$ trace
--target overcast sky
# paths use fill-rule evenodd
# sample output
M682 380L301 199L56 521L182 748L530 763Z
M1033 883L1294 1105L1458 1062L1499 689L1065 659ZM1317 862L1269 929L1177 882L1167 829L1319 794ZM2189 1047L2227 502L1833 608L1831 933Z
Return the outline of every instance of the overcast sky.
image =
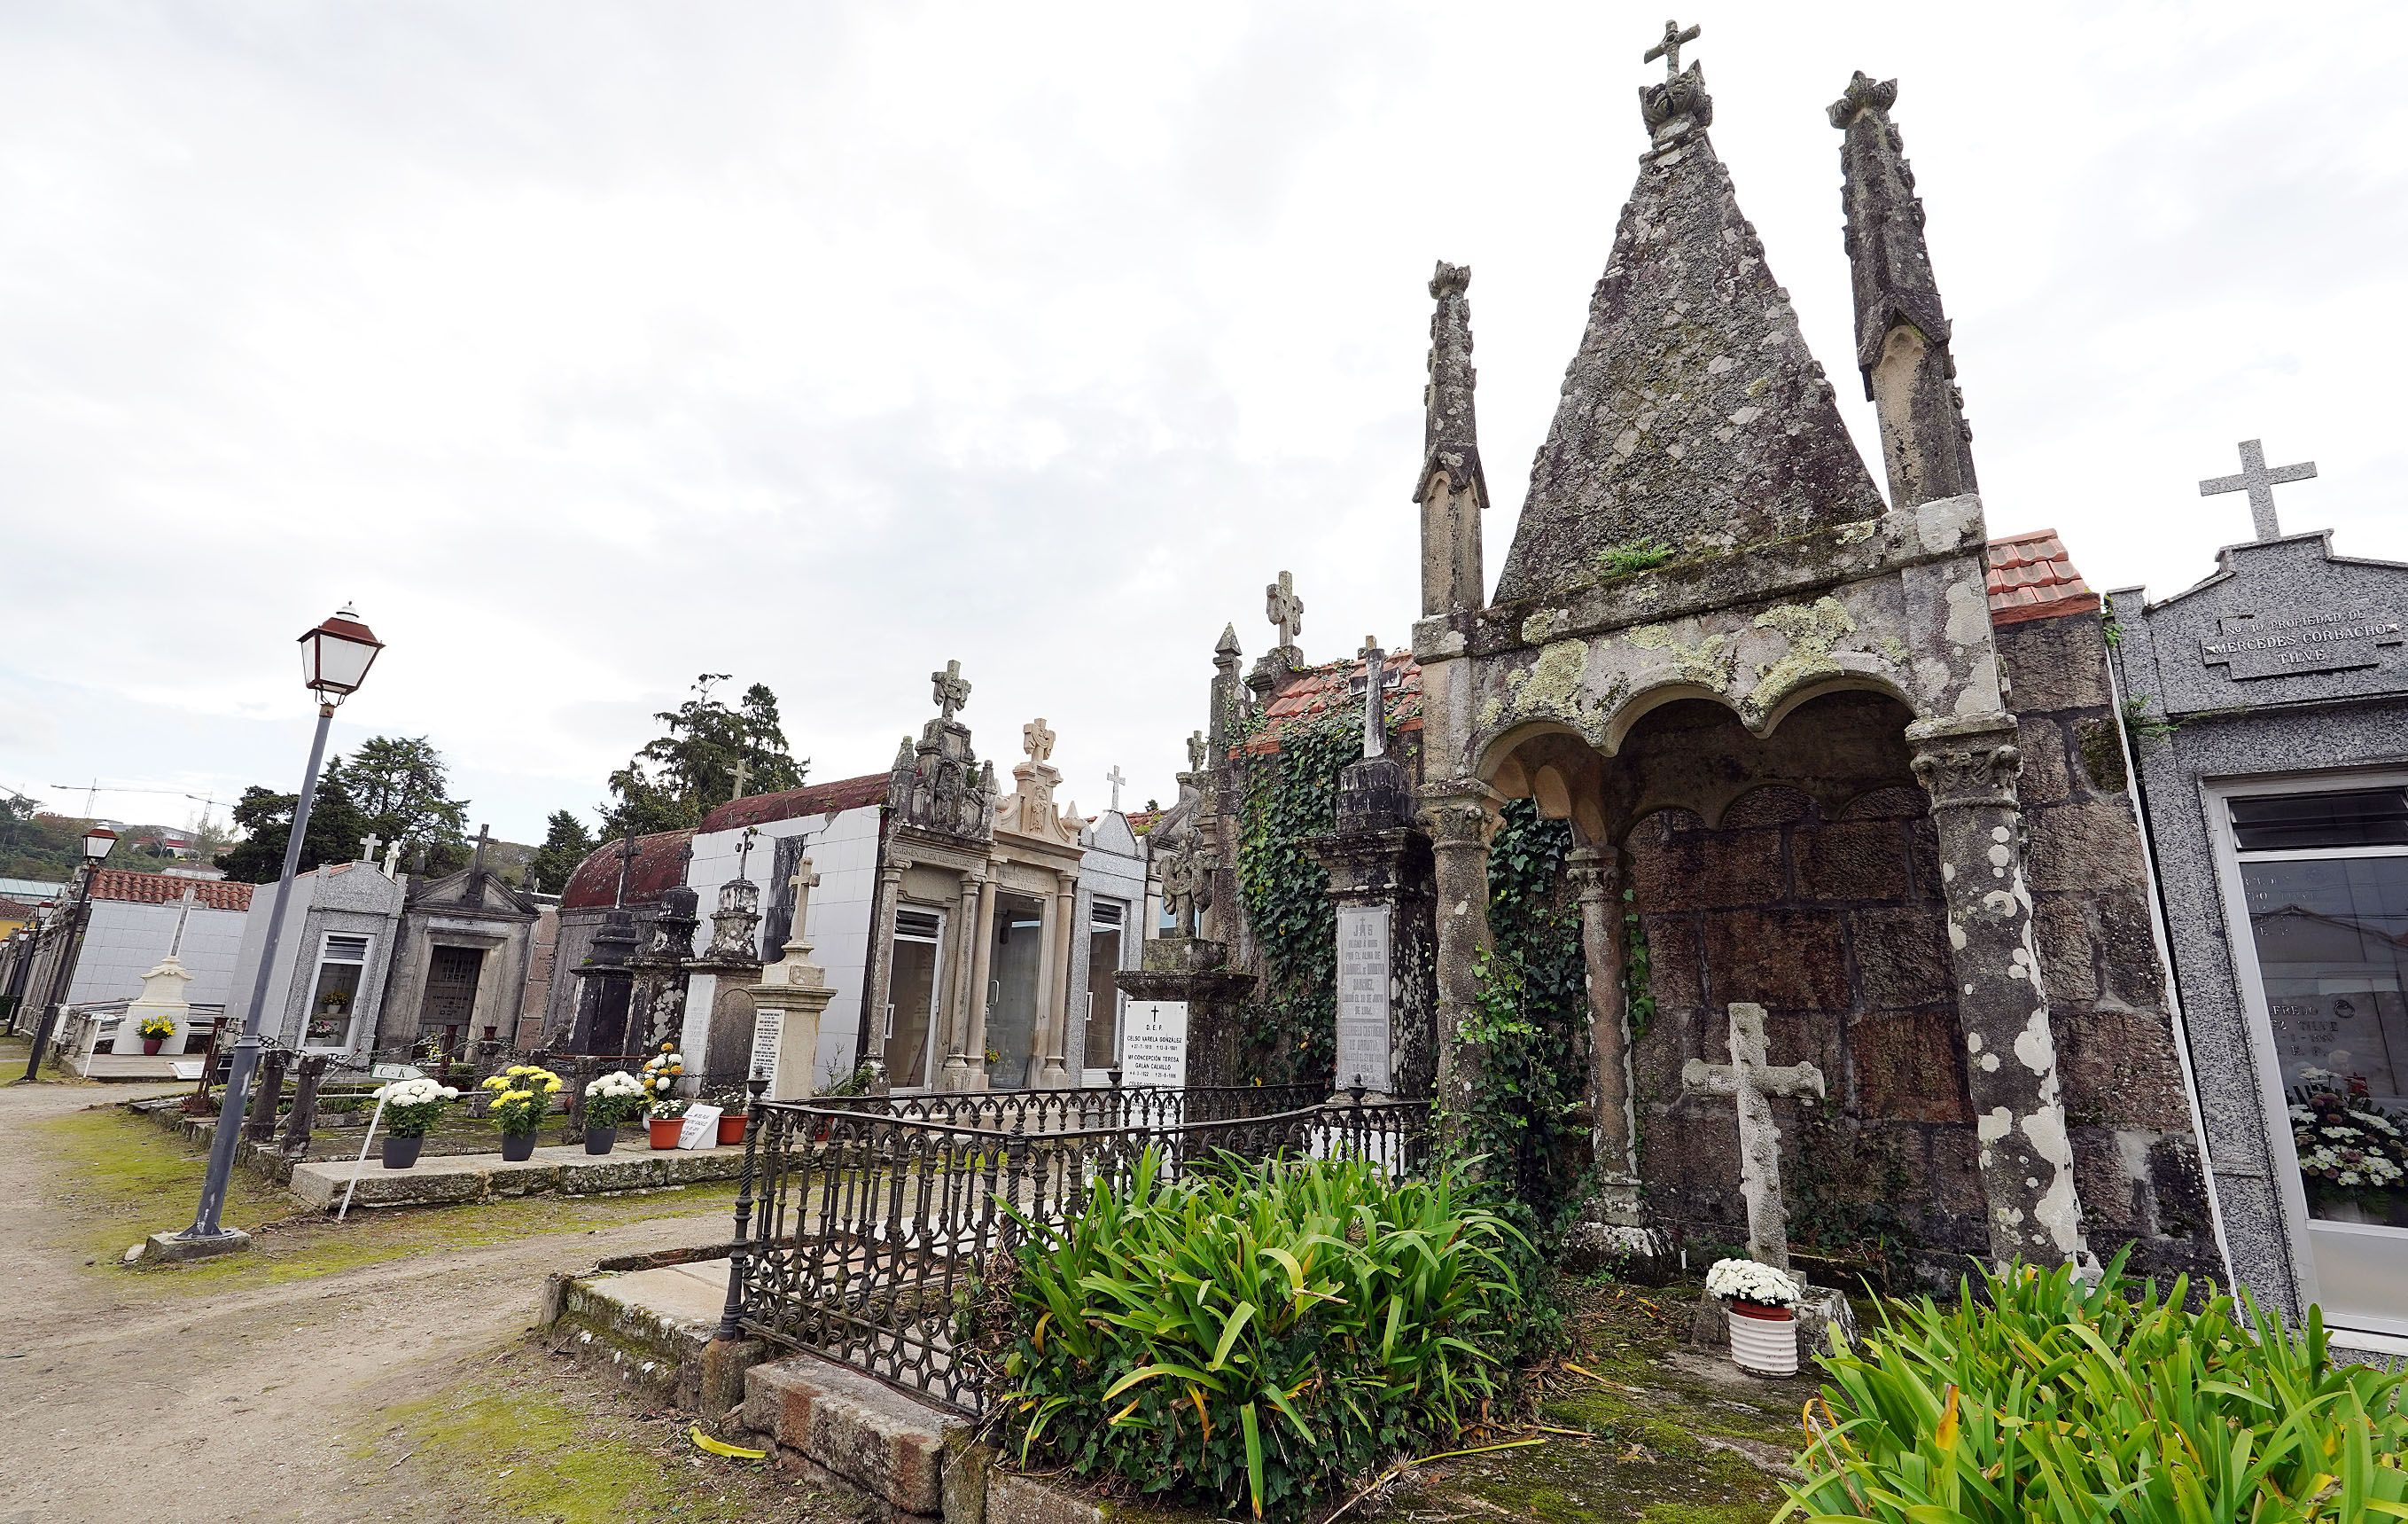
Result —
M530 841L554 807L583 810L697 671L770 683L816 780L882 769L930 711L928 671L958 657L978 743L1008 768L1027 718L1052 722L1069 796L1092 812L1118 763L1133 806L1169 796L1224 623L1261 652L1264 582L1292 569L1314 660L1405 639L1417 607L1414 485L1432 262L1470 264L1493 580L1644 140L1635 101L1661 5L1011 5L54 4L5 0L0 32L0 784L80 810L70 780L167 786L100 797L103 814L173 821L252 782L294 786L310 719L293 638L347 598L391 645L336 733L431 735L478 821ZM2408 560L2399 363L2408 345L2408 9L2396 6L1838 6L1784 2L1697 11L1718 148L1867 449L1875 438L1853 369L1836 135L1822 115L1855 69L1893 77L1956 341L1992 533L2057 526L2094 586L2178 590L2249 528L2244 501L2197 496L2248 436L2322 474L2278 494L2287 528L2334 527L2344 553Z

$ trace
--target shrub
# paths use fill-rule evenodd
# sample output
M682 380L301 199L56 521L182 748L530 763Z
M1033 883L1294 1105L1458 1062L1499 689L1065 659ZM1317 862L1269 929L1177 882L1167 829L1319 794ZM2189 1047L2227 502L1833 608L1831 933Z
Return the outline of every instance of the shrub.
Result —
M1518 1298L1504 1255L1514 1230L1495 1215L1469 1205L1452 1178L1390 1184L1377 1166L1359 1160L1279 1162L1258 1167L1232 1159L1168 1181L1150 1149L1122 1187L1099 1189L1085 1214L1059 1228L1029 1223L1010 1282L998 1408L1023 1463L1039 1455L1084 1477L1117 1476L1137 1488L1260 1517L1296 1516L1340 1481L1398 1451L1454 1435L1499 1387L1498 1354Z
M623 1070L603 1073L585 1087L585 1122L590 1127L618 1127L644 1113L649 1104L649 1091L642 1082Z
M2198 1312L2186 1310L2186 1277L2160 1295L2154 1283L2127 1284L2120 1254L2099 1286L2087 1286L2068 1267L2045 1274L2021 1265L1961 1290L1956 1307L1899 1303L1861 1349L1823 1358L1828 1379L1808 1416L1814 1436L1799 1459L1805 1477L1782 1515L1836 1520L2061 1521L2350 1520L2408 1517L2408 1416L2401 1406L2404 1373L2331 1365L2320 1316L2313 1308L2303 1333L2291 1334L2252 1302L2210 1293Z

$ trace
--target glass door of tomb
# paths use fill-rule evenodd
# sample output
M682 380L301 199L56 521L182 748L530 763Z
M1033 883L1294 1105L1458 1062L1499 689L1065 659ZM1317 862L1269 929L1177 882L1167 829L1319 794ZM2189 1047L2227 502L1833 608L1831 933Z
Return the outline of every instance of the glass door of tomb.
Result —
M2289 1209L2301 1219L2314 1280L2310 1290L2330 1326L2408 1338L2408 778L2239 785L2227 799L2227 902L2237 902L2236 966L2265 1053L2271 1050L2277 1159Z
M1032 1072L1040 982L1046 941L1041 902L1032 898L1007 893L997 896L990 964L992 980L986 1033L989 1088L996 1090L1026 1089Z
M943 913L938 911L903 908L897 910L890 971L887 1014L886 1058L890 1088L897 1090L926 1088L929 1081L941 961Z
M1110 1084L1110 1071L1119 1064L1119 1035L1122 997L1113 975L1122 966L1125 909L1121 903L1098 899L1092 903L1082 1064L1085 1085L1095 1086Z

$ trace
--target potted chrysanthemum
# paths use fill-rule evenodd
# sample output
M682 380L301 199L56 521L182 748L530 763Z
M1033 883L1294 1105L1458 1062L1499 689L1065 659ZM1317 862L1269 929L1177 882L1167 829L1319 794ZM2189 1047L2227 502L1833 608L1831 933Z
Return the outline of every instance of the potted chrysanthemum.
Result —
M1793 1376L1799 1369L1796 1309L1802 1296L1798 1284L1790 1275L1773 1266L1746 1258L1725 1258L1713 1264L1706 1278L1706 1291L1726 1304L1732 1359L1740 1369L1754 1375Z
M563 1083L557 1075L538 1066L514 1065L482 1082L482 1087L493 1093L488 1111L502 1134L501 1153L506 1161L522 1162L531 1157L542 1121L549 1111L552 1097L560 1091Z
M741 1088L724 1092L714 1100L721 1111L717 1125L716 1143L723 1146L743 1143L748 1118L750 1100L748 1093Z
M144 1055L158 1055L165 1039L174 1035L177 1029L175 1022L164 1014L154 1014L143 1017L136 1029Z
M664 1042L661 1051L644 1064L640 1077L647 1097L650 1124L650 1143L654 1149L673 1149L678 1145L683 1118L690 1102L675 1094L675 1087L684 1072L682 1056L669 1043Z
M611 1152L620 1126L643 1113L648 1103L647 1090L636 1076L623 1071L612 1071L589 1083L585 1090L585 1150L588 1155L605 1155Z
M386 1135L382 1143L381 1158L384 1169L405 1170L413 1167L420 1157L425 1134L435 1126L450 1103L457 1099L458 1091L425 1076L391 1082L374 1093L383 1104Z

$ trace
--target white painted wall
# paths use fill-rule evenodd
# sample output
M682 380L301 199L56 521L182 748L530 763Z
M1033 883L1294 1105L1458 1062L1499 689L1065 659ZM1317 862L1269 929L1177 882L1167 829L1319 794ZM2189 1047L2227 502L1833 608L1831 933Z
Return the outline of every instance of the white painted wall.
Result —
M143 976L165 957L172 942L181 906L95 899L90 905L92 916L66 999L70 1004L135 998L141 993ZM186 989L186 999L195 1005L227 1003L246 917L244 913L195 904L191 911L179 959L195 977Z
M798 817L759 826L749 863L749 876L761 889L765 913L774 896L767 881L776 857L772 841L812 832L808 854L822 881L810 899L808 930L815 945L813 955L836 992L824 1016L812 1082L817 1089L833 1068L840 1078L853 1069L867 969L871 904L875 894L880 808L872 805L834 814ZM708 946L720 885L736 876L741 829L696 835L688 884L696 893L702 924L695 936L696 952ZM712 976L696 975L690 984L681 1043L692 1068L724 1067L703 1051L718 982Z

